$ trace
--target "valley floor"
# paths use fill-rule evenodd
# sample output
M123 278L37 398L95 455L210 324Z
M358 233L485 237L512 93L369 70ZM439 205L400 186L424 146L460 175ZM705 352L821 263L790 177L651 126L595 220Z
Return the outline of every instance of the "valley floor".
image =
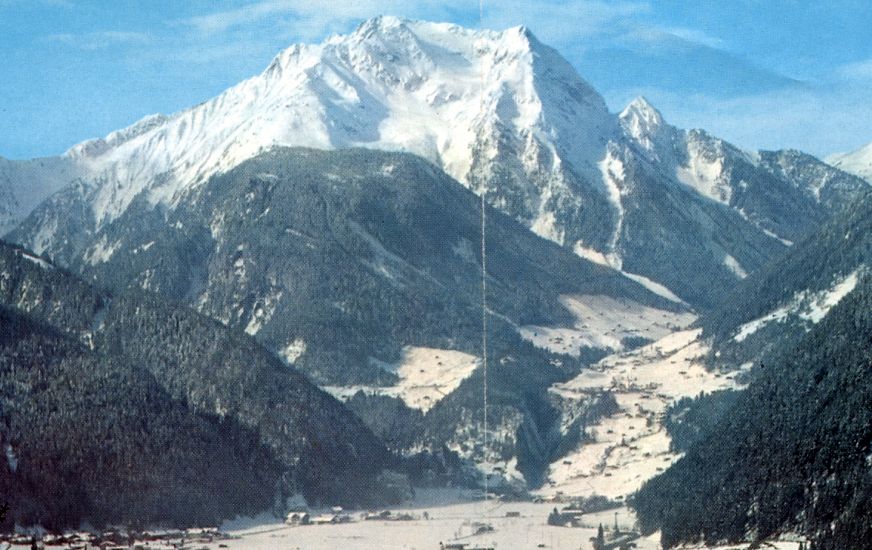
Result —
M555 386L550 390L565 403L581 402L598 393L607 392L613 395L618 405L618 411L585 428L589 440L551 466L546 487L538 492L541 496L589 496L595 494L621 500L640 488L642 483L661 472L679 458L679 454L670 451L670 439L663 424L665 412L669 405L682 398L724 389L737 389L736 372L725 374L707 371L701 362L708 349L699 339L700 330L680 330L642 348L608 356L570 381Z
M700 340L698 330L678 330L647 346L607 357L572 380L554 387L550 390L566 403L580 402L599 392L608 391L618 403L618 411L587 427L589 440L550 467L546 486L535 493L547 502L512 503L464 501L459 493L424 491L405 511L416 518L408 522L358 521L348 524L293 527L277 523L263 524L231 532L236 538L221 542L231 549L318 549L339 548L346 550L383 549L438 549L440 543L459 542L470 544L468 548L523 549L545 548L574 550L591 548L599 524L610 527L617 521L623 531L635 527L635 515L626 507L584 515L580 527L548 526L548 514L566 505L548 500L581 496L602 495L620 501L638 489L642 483L667 467L680 456L669 449L669 438L663 425L664 412L670 404L683 397L716 390L738 388L734 373L724 374L706 371L701 361L708 350ZM658 534L634 540L637 550L660 549ZM494 532L472 536L473 522L484 522L493 526ZM772 542L771 549L796 550L797 542ZM744 550L748 545L719 546L719 550Z
M221 541L229 549L274 550L439 550L441 543L467 543L467 550L486 548L509 550L545 549L585 550L594 548L590 538L596 537L598 525L614 526L616 512L619 527L623 530L633 527L635 518L632 512L624 508L585 515L581 527L560 527L547 525L547 515L555 508L553 503L512 502L508 503L459 502L440 506L426 506L414 505L406 511L419 518L411 521L386 522L380 521L362 521L349 524L293 527L280 524L267 524L229 533L237 538ZM633 540L637 550L660 550L659 533ZM798 550L799 542L780 541L762 545L760 549ZM476 536L469 535L473 522L486 522L494 528L493 532ZM723 545L715 550L749 550L749 545ZM508 512L519 512L521 517L506 517ZM425 511L429 516L429 520L421 519ZM218 544L207 546L217 550Z
M594 548L591 541L601 524L611 529L617 519L619 529L629 531L635 527L635 515L626 507L583 515L579 527L548 526L548 515L570 498L601 495L620 502L681 456L669 449L669 437L663 424L664 412L670 404L683 397L740 386L735 382L736 373L712 373L703 368L702 359L708 350L699 339L699 330L679 330L647 346L609 356L568 382L554 386L551 391L570 408L600 392L611 392L617 403L618 411L585 428L589 439L549 468L546 486L535 492L538 502L481 502L458 490L419 490L415 501L396 510L412 517L405 521L366 521L361 512L349 513L351 523L291 526L271 517L226 523L221 530L229 536L184 545L199 549L308 550L337 549L347 550L440 549L440 543L467 543L467 549L484 548L520 550L542 548L574 550ZM659 550L659 534L634 539L637 550ZM797 550L799 542L772 542L769 548ZM142 549L173 548L164 540L135 546ZM490 524L495 530L475 536L476 522ZM746 550L748 545L726 545L717 550Z
M438 550L440 542L454 542L469 543L469 548L522 549L550 548L567 550L591 547L590 538L595 536L599 523L614 524L614 512L592 514L583 528L547 526L547 517L555 504L524 502L503 503L499 502L463 501L450 504L427 506L415 504L405 511L418 518L410 521L365 521L336 525L290 527L282 525L265 525L231 533L241 538L222 542L232 549L317 549L339 548L346 550L401 550ZM488 523L494 528L494 532L472 536L473 522ZM619 523L630 526L635 521L627 510L620 510ZM659 548L657 541L639 540L639 550ZM509 512L519 513L521 517L506 517ZM430 519L422 519L425 511Z
M168 542L137 542L133 547L145 550L168 550L182 547L200 550L394 550L440 550L440 543L467 543L467 550L486 548L509 550L545 549L584 550L593 548L591 538L596 536L598 525L613 526L616 514L619 527L623 530L631 527L636 522L632 512L624 508L585 515L581 527L560 527L547 525L547 515L556 507L554 503L464 501L444 491L438 491L435 500L433 492L424 492L423 497L401 510L416 518L408 521L363 521L360 513L352 513L353 523L323 525L289 526L277 520L251 521L245 526L229 524L224 529L225 536L220 536L211 541L188 541L182 546ZM659 533L634 540L637 550L659 550ZM494 528L493 532L475 536L471 535L474 521L488 523ZM760 547L781 550L798 550L799 542L776 542ZM716 546L716 550L749 550L749 545ZM28 550L30 544L12 545L9 550ZM521 515L517 517L506 517L510 511ZM430 519L423 519L426 512ZM70 548L50 546L46 548Z

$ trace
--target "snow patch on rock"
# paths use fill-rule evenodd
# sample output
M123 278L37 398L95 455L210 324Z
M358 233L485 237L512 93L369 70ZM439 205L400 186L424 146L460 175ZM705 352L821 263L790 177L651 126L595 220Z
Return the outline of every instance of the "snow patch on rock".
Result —
M109 244L105 235L87 251L84 256L84 261L92 266L109 261L113 255L118 249L120 245L120 241L110 244Z
M300 338L296 338L280 350L280 355L289 365L293 365L306 351L307 347L305 341Z
M731 255L726 254L723 261L724 265L738 277L738 278L743 279L747 277L747 272L743 268L736 258Z

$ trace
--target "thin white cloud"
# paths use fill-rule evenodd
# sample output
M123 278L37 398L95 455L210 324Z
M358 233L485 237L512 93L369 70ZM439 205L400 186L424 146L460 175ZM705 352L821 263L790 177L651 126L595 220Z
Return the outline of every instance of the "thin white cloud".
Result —
M237 8L193 17L180 21L202 34L212 35L286 16L292 16L299 27L315 30L327 27L333 22L346 22L352 19L368 17L391 12L404 6L401 2L383 1L351 2L344 0L337 0L330 3L329 7L309 1L299 0L265 0L253 3Z
M188 18L179 22L202 34L214 35L275 19L289 16L293 17L293 24L299 35L305 38L317 38L328 32L346 26L351 22L380 15L396 15L427 20L455 20L457 15L465 15L468 20L477 21L480 4L466 0L449 0L410 3L402 0L334 0L327 6L307 0L262 0L242 7ZM484 2L484 26L497 29L523 24L527 25L541 38L556 45L562 42L595 35L611 33L635 16L650 11L648 2L636 0L605 1L601 0L575 0L567 2L555 0L544 0L537 3L534 10L526 0L505 0L498 3Z
M150 36L146 33L112 30L114 31L102 31L78 34L64 33L50 35L45 38L50 41L62 43L74 47L85 50L96 50L120 44L144 44L150 42Z
M280 1L262 1L231 10L220 11L204 15L196 16L180 21L190 26L204 34L212 34L221 33L233 28L261 21L276 14L293 12L296 2Z
M520 24L526 25L542 40L558 48L575 44L581 39L623 33L636 17L650 11L648 2L634 1L624 1L608 2L596 0L578 0L567 2L549 0L537 3L535 9L531 9L530 2L522 0L507 0L485 7L485 26L491 28L503 28Z
M675 37L688 42L706 46L716 49L723 49L725 45L724 41L703 31L696 29L681 27L655 27L651 30L670 36Z
M837 69L837 75L847 80L858 81L872 81L872 59L865 60L854 62L843 65Z

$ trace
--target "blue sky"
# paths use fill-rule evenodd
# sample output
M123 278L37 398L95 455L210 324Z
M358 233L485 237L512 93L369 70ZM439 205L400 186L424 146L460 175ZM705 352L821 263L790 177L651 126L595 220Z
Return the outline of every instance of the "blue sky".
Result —
M684 127L701 127L746 148L797 148L819 155L854 149L872 140L872 1L846 0L823 2L734 0L730 2L657 0L484 1L484 26L499 29L524 23L543 41L559 49L604 96L615 112L637 95L645 95L672 123ZM478 1L331 0L173 1L0 0L0 157L21 158L59 154L74 143L121 128L152 112L170 113L193 105L262 70L276 53L296 42L317 42L330 33L348 31L370 16L389 14L478 26Z

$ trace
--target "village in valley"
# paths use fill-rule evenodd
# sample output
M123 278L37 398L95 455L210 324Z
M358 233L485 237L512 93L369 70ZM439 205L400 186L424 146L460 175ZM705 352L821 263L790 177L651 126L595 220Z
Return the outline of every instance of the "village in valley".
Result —
M585 428L590 439L550 467L543 487L526 494L501 490L498 467L491 464L492 492L466 488L417 489L413 500L391 510L348 510L340 507L310 508L300 499L282 519L267 513L255 518L239 518L214 528L130 533L120 529L96 535L83 532L35 539L22 534L5 542L12 550L33 548L170 550L183 548L201 550L237 549L322 550L341 548L345 550L514 550L542 548L572 550L654 550L660 548L659 532L643 537L638 530L635 514L626 502L642 484L682 456L670 447L670 438L664 425L667 408L677 400L700 392L740 388L741 371L722 373L705 370L702 361L707 350L697 330L677 330L650 345L612 354L571 380L551 388L552 395L564 408L568 423L572 421L572 406L607 391L618 406ZM806 541L801 537L787 537L770 545L779 550L804 550ZM719 550L744 550L748 545L727 545Z
M435 489L420 491L413 504L393 510L351 511L336 507L318 510L301 507L288 513L285 521L278 521L270 516L242 519L227 523L220 528L132 532L121 529L101 533L75 532L38 538L27 535L18 535L1 543L4 550L55 549L98 550L220 550L267 549L298 550L342 549L347 550L518 550L522 549L605 550L652 550L660 548L659 534L643 537L634 529L635 517L627 507L600 499L537 498L522 501L482 500L480 493L464 490ZM771 543L770 548L781 550L804 550L804 538ZM717 550L748 550L748 545L726 545Z

